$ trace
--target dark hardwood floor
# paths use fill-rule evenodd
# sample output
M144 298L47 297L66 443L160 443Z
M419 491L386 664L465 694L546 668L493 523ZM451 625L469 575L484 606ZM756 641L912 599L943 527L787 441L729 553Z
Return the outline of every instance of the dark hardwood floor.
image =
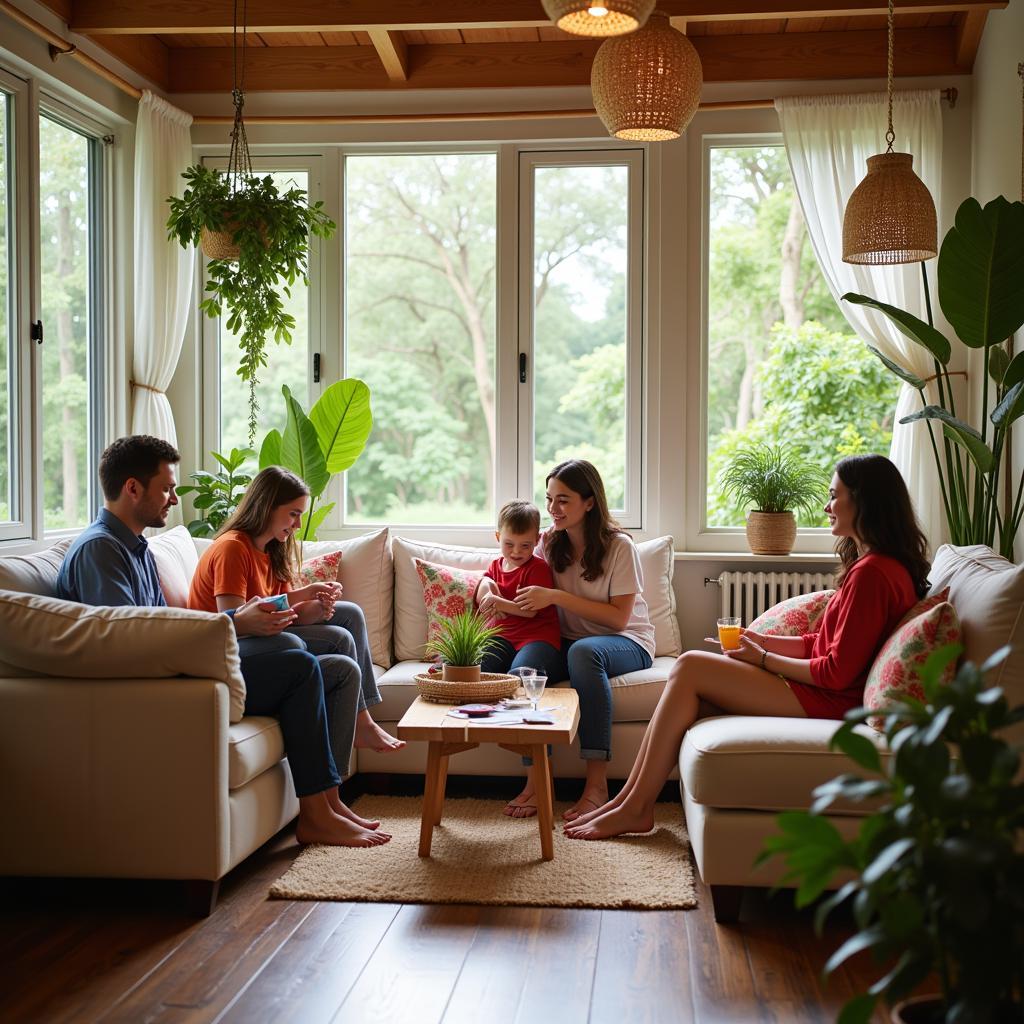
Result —
M794 911L791 893L748 892L738 925L716 926L707 889L700 887L700 907L692 911L618 911L269 901L265 892L299 851L291 829L285 830L225 878L213 915L198 921L182 912L182 888L174 883L7 879L0 925L0 1020L7 1022L300 1022L454 1024L550 1021L558 1024L666 1022L831 1022L846 999L875 976L867 962L856 963L824 984L819 969L850 926L832 923L821 940L814 935L810 913Z

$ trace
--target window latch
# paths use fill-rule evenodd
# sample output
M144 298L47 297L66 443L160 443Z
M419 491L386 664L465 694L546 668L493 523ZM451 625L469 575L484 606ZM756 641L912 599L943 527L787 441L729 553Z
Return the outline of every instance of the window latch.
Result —
M520 353L519 358L519 379L520 383L525 384L527 381L527 357L525 353Z
M313 383L319 383L321 378L321 356L319 352L313 354Z
M37 342L38 344L42 344L44 339L43 323L40 319L30 324L30 339Z

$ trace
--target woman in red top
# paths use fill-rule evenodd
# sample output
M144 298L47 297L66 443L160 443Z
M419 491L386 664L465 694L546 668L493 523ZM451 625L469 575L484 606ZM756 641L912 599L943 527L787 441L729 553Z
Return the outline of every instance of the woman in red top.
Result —
M732 714L841 719L847 710L860 705L866 676L876 653L903 616L927 590L927 543L917 522L904 481L895 466L881 455L848 456L837 464L825 509L841 562L837 592L828 605L818 633L797 637L774 637L743 630L739 650L720 653L685 651L674 665L627 782L615 798L565 827L570 838L594 839L652 830L655 800L677 760L684 733L696 719L701 700Z

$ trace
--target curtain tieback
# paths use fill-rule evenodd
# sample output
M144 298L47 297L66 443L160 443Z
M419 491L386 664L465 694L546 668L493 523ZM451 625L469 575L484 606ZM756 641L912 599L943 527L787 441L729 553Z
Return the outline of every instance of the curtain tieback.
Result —
M160 389L153 387L152 386L131 380L130 383L131 387L143 389L161 395L166 395L166 392Z
M961 376L968 380L968 373L964 371L947 371L945 376ZM924 384L937 380L939 374L935 374L922 379Z

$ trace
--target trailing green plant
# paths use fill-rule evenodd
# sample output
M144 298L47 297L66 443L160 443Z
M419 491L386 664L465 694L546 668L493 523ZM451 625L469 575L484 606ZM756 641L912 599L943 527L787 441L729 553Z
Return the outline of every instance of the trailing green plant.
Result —
M802 511L809 516L817 512L827 493L828 479L825 473L794 447L787 445L756 444L742 447L735 452L717 479L722 491L738 504L756 511L771 513Z
M227 309L226 329L237 334L242 355L237 373L249 384L249 444L255 443L258 406L255 393L258 371L267 364L266 340L269 335L277 342L290 344L296 320L285 310L280 293L290 297L290 289L298 279L307 284L309 235L331 238L337 226L323 211L323 202L308 203L306 191L295 186L281 193L271 175L221 175L217 170L194 164L182 174L187 184L182 197L169 197L168 237L185 247L199 244L204 230L230 232L239 252L237 259L210 259L207 269L206 295L199 307L208 317L218 317Z
M223 468L217 472L199 471L190 474L190 479L197 482L193 485L185 485L177 488L178 495L195 492L197 496L191 500L194 509L200 512L200 517L191 521L187 527L191 535L197 537L212 537L232 514L252 479L251 473L244 465L247 460L255 457L255 451L249 448L233 448L227 456L215 451L210 453Z
M979 430L958 416L949 367L953 352L951 342L933 325L925 275L928 323L903 310L856 293L843 295L844 300L880 310L906 338L925 348L932 356L939 404L929 404L925 394L927 381L872 349L889 370L919 392L923 409L900 420L904 423L926 419L951 542L958 545L983 544L997 546L1002 555L1012 560L1014 541L1024 515L1024 477L1011 483L1013 490L1007 507L1001 507L1000 476L1007 461L1006 442L1012 423L1024 414L1024 351L1012 357L1012 337L1024 323L1024 202L1010 202L1000 195L983 207L971 197L958 208L954 224L943 240L938 259L938 297L942 311L964 346L983 351L982 403ZM941 426L941 452L930 424L933 420Z
M876 712L862 708L849 712L830 742L870 774L868 778L846 773L816 789L812 810L788 812L777 817L782 833L768 838L759 862L776 855L784 857L789 869L782 882L797 882L796 904L803 907L818 899L839 870L856 875L818 905L815 921L819 933L828 914L841 903L851 903L857 931L826 962L827 975L855 954L869 949L882 967L870 989L848 1001L839 1018L841 1024L868 1022L880 996L890 1003L903 998L933 974L941 985L942 1020L950 1024L1024 1020L1024 785L1017 781L1021 751L997 733L1024 720L1024 705L1011 708L1000 687L985 688L984 675L1005 660L1010 648L1001 648L979 668L966 662L949 685L940 683L943 668L962 650L953 644L932 653L922 671L924 700L906 697L883 714L891 757L883 764L877 745L855 728ZM847 841L822 814L836 801L875 802L878 807L862 819L858 835Z
M480 664L485 656L496 646L500 628L488 626L485 618L475 611L468 610L441 621L436 636L427 642L425 650L428 655L438 655L445 664L462 667Z

